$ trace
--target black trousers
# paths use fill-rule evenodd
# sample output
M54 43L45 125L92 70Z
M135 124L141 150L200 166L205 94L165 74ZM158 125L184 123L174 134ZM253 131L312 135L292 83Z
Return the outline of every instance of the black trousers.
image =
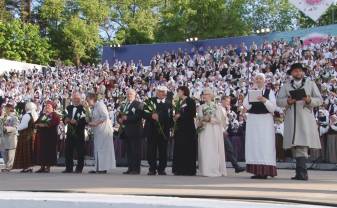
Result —
M224 139L225 149L225 151L229 161L232 163L233 168L237 169L239 167L237 159L237 156L235 152L234 151L233 145L232 144L228 137Z
M156 171L161 172L165 171L165 170L167 166L167 153L168 141L160 136L161 137L148 137L147 145L147 157L150 168L148 169L151 171ZM157 163L157 151L159 154L159 166Z
M129 171L131 171L140 172L141 158L141 139L139 138L128 138L124 140L126 145L127 152L128 170Z
M66 139L65 150L65 154L66 170L69 171L73 171L73 167L74 165L73 160L74 150L76 151L77 155L77 162L76 171L82 171L84 166L85 146L85 142L83 137L83 139L75 138L68 138Z

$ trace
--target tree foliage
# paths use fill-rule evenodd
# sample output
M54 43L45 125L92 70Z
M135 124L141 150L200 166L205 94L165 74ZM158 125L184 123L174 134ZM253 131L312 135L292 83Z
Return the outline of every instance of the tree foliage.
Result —
M235 35L243 35L248 33L248 27L241 17L244 11L243 9L244 1L238 0L227 1L221 0L203 1L205 0L175 0L166 5L161 8L161 14L160 25L157 29L157 39L160 41L181 41L187 38L196 36L200 38L214 38Z
M273 31L282 31L293 30L296 26L296 19L299 14L298 10L292 5L288 3L288 0L247 0L245 8L246 8L246 13L244 17L245 19L251 26L253 31L259 30L262 28L269 28Z
M77 64L97 61L100 47L105 44L134 44L176 41L183 41L187 38L196 37L203 39L244 35L248 35L259 29L269 28L273 31L283 31L295 29L299 27L309 27L334 23L333 22L337 15L336 6L331 7L325 15L316 23L305 16L285 0L0 0L0 11L1 33L0 56L12 59L38 63L44 63L51 62L56 59ZM30 40L26 43L22 40Z
M4 23L0 23L0 56L8 59L20 61L25 61L30 63L47 64L49 63L53 54L47 39L45 38L41 38L40 33L39 27L30 23L26 24L23 23L19 20L14 20Z

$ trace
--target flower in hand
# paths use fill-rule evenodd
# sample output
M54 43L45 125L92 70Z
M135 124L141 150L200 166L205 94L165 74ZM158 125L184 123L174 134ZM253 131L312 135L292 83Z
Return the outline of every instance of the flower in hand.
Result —
M123 123L123 119L122 118L118 118L118 123L121 124Z
M123 121L127 120L127 115L123 115L122 118Z
M178 113L176 115L175 113L174 120L177 121L180 117L181 115Z
M157 113L153 113L155 114L152 114L152 119L156 121L160 120L159 119L159 115Z
M70 124L75 125L77 124L77 121L73 119L69 121Z
M65 118L64 123L67 124L71 121L70 120L69 118Z
M210 122L211 120L211 116L207 115L205 115L202 120L205 122Z

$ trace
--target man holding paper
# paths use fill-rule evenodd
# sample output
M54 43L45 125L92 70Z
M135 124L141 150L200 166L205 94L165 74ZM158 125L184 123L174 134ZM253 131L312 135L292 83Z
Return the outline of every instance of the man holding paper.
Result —
M291 149L293 156L296 160L296 175L291 179L296 180L308 180L308 177L306 164L309 149L320 149L321 147L317 124L313 112L313 108L320 106L323 103L322 98L318 88L314 82L304 77L304 68L300 63L296 63L291 66L287 73L292 76L293 79L289 82L283 85L277 97L277 105L286 109L285 113L284 130L284 141L283 145L284 149Z

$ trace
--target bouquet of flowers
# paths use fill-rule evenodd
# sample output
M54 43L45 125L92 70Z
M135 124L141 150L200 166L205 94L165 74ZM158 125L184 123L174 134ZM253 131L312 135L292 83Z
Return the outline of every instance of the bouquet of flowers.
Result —
M173 108L174 114L178 114L180 111L183 105L183 100L179 98L180 99L173 100ZM177 121L174 122L173 133L175 133L177 129Z
M15 111L16 117L20 120L22 116L22 110L20 109L16 109Z
M129 112L128 109L129 105L128 107L127 103L125 103L121 106L120 111L118 115L118 117L126 116ZM125 127L125 124L124 126L121 122L121 124L119 124L118 135L119 138L123 132L123 131Z
M206 104L202 109L202 115L198 117L198 122L197 131L196 129L198 135L199 134L204 130L204 125L209 122L211 121L211 117L214 116L215 110L216 112L216 104L214 103L209 103L211 104Z
M152 100L148 99L149 100L145 101L144 110L144 112L149 114L153 114L157 112L157 109L155 104ZM163 139L167 139L162 127L159 121L156 121L156 123L158 127L159 133L165 138Z
M40 124L44 124L49 125L51 121L51 118L49 116L45 115L43 115L39 122Z
M5 132L5 128L4 127L6 123L7 119L6 115L5 117L4 115L2 118L1 116L0 123L0 136L3 136Z
M72 137L76 137L77 134L75 126L71 124L68 124L67 127L67 132L69 132L69 133ZM77 113L74 115L74 119L77 121L83 118L86 119L87 117L86 113L82 112L83 113ZM67 118L68 114L65 110L64 114L65 112L65 118Z
M85 119L87 123L91 121L92 117L92 112L90 108L88 107L83 108L85 109Z

